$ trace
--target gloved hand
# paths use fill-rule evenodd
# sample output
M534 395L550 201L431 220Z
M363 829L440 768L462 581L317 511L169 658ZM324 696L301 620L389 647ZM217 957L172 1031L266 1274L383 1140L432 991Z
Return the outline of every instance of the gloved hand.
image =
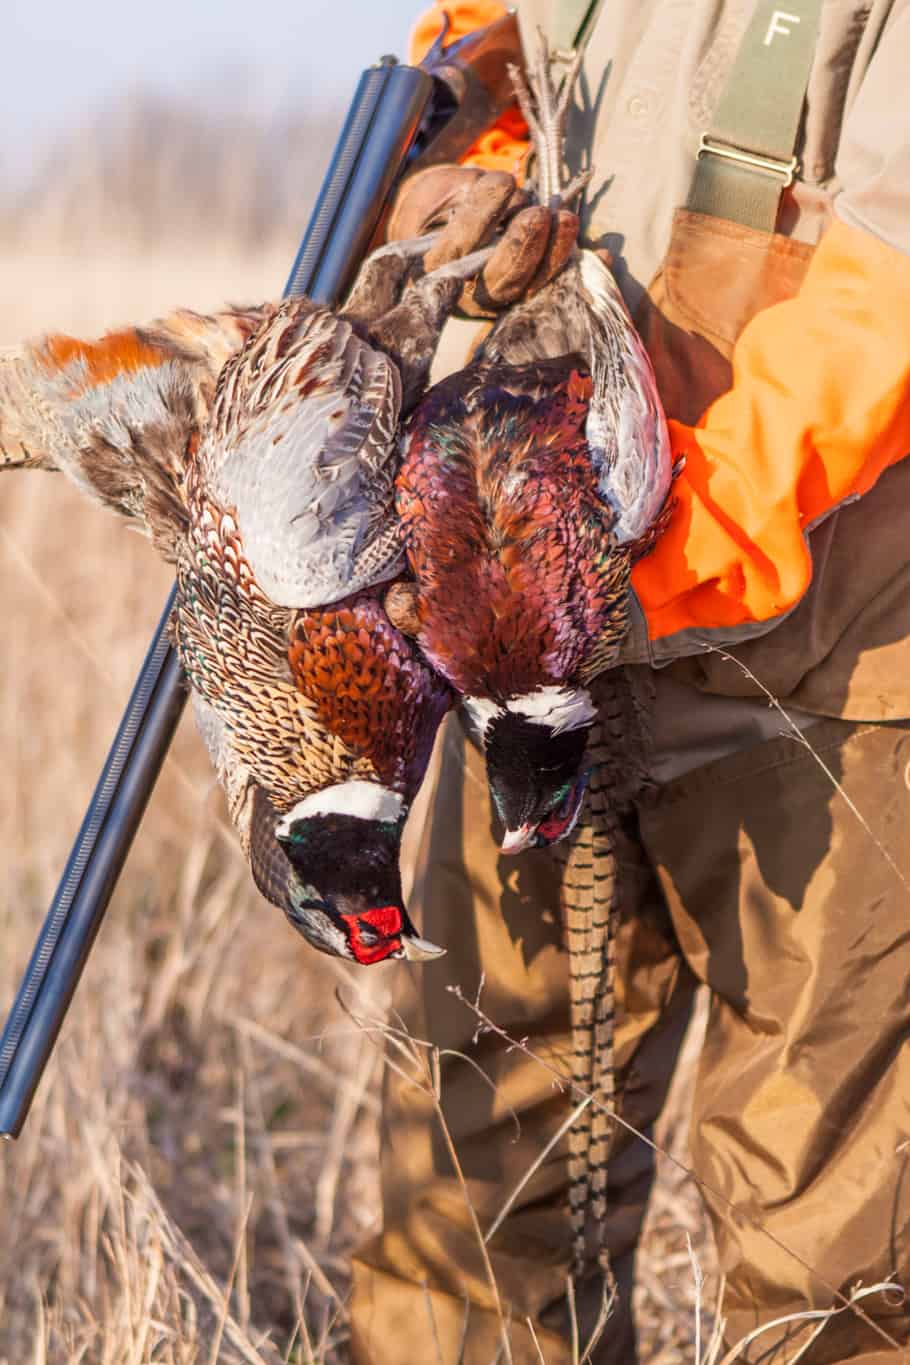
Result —
M424 259L427 272L493 242L499 229L504 229L492 256L477 279L466 286L458 307L469 316L490 317L519 298L536 292L552 279L567 262L578 236L578 217L568 210L529 205L528 197L507 172L447 164L428 168L409 178L400 190L387 223L387 240L406 240L441 228L441 237Z

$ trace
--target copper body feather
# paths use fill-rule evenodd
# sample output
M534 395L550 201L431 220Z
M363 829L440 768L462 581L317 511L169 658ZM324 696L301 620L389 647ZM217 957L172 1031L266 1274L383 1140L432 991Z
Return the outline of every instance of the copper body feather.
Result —
M433 389L410 422L397 502L410 561L419 586L420 644L429 659L460 693L502 700L578 676L625 599L628 555L608 553L613 516L599 494L585 433L592 382L578 356L534 364L481 366L465 371Z

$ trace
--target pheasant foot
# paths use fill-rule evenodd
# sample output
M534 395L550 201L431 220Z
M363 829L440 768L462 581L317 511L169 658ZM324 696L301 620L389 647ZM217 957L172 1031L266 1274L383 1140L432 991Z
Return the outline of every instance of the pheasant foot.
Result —
M544 34L539 31L539 45L537 57L528 70L527 79L517 66L509 66L509 73L520 109L530 131L536 164L538 198L542 204L555 208L566 206L588 183L592 172L585 172L566 181L563 153L566 122L573 92L581 66L583 52L576 52L557 92L552 75L552 60Z
M434 232L414 238L391 242L374 250L362 264L345 304L344 312L347 317L362 323L369 323L377 319L396 305L416 262L424 257L438 242L441 234Z
M475 277L492 255L493 248L484 248L445 264L410 285L397 305L369 324L370 340L395 360L401 375L403 392L402 413L406 416L423 391L445 319L455 307L464 282Z

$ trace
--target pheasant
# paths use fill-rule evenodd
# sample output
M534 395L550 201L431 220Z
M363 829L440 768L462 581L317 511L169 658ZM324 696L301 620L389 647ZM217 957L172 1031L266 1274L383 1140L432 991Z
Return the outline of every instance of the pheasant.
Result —
M613 950L610 924L619 896L614 850L618 819L643 771L641 708L631 695L617 660L630 623L629 574L635 557L645 553L664 525L672 476L669 439L650 364L606 263L595 253L578 249L557 278L503 315L466 369L429 390L407 423L397 500L413 583L393 616L457 693L484 751L492 800L505 828L501 851L510 854L570 839L562 887L570 963L574 1082L603 1102L570 1133L570 1194L576 1272L586 1262L588 1208L596 1226L601 1264L610 1270L603 1235L613 1076ZM535 146L538 201L558 211L583 186L584 176L560 191L562 130L579 61L575 61L556 97L545 48L530 74L535 99L517 71L512 79Z
M398 422L423 391L439 331L463 284L488 253L460 258L408 285L415 263L433 240L385 247L366 263L344 313L335 314L304 299L207 317L183 312L151 327L112 334L93 344L55 335L3 357L0 367L0 467L59 468L101 501L140 522L177 573L176 644L193 693L195 711L257 884L316 948L365 964L392 958L428 959L443 951L418 937L403 905L397 854L404 821L428 762L436 729L451 703L451 690L389 621L381 598L402 574L403 558L393 508Z

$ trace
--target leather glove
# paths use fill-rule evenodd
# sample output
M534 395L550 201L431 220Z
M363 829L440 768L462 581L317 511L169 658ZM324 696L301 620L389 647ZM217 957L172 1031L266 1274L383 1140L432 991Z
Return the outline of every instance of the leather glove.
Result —
M428 168L409 178L400 190L387 223L387 240L405 240L439 229L442 236L423 260L428 272L493 242L501 231L492 256L476 280L465 286L458 307L468 316L489 317L510 304L541 289L566 263L578 238L578 217L569 211L529 205L528 197L507 172L447 164Z

